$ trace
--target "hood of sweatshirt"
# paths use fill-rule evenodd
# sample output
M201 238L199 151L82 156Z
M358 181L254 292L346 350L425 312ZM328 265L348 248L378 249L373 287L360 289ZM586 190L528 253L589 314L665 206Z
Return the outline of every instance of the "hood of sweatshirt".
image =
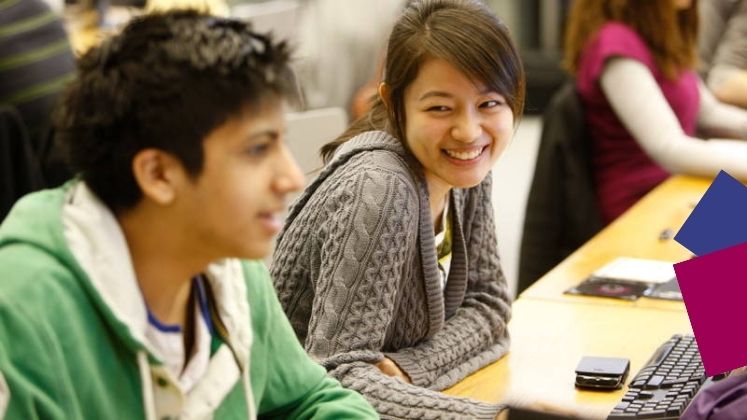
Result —
M159 358L147 343L144 332L147 325L147 310L136 280L133 266L125 238L114 215L91 191L83 182L74 180L67 183L61 189L47 190L29 195L19 201L0 227L0 247L19 242L25 243L53 256L73 274L106 321L124 343L134 351L147 350L151 359L158 364ZM229 332L230 343L243 361L248 358L248 337L251 333L246 322L236 322L238 317L249 317L249 309L245 299L237 299L233 297L245 295L246 291L241 263L233 258L210 264L205 273L215 293L217 309Z
M72 180L60 188L42 191L28 195L17 202L0 227L0 248L21 242L52 256L71 273L106 322L124 345L137 355L141 370L147 368L148 360L158 366L163 365L161 358L144 336L147 325L147 309L136 279L125 237L114 215L81 180ZM247 381L252 337L248 299L237 299L236 296L246 296L246 286L242 263L235 259L227 259L210 264L204 272L214 294L216 311L226 329L226 343L234 354L234 358ZM143 385L148 388L149 376L143 379Z

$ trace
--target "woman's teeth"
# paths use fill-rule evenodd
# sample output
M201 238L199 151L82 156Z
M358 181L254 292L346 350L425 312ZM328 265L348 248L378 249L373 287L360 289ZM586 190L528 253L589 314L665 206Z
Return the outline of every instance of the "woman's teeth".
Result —
M455 159L462 160L472 160L476 158L483 152L484 148L478 148L471 151L464 152L460 151L456 151L445 149L444 150L447 155Z

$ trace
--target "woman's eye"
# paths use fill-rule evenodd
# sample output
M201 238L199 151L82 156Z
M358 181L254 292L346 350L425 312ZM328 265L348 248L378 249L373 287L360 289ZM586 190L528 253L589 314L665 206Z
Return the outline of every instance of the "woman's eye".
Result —
M437 106L432 106L428 108L427 107L427 111L432 112L445 112L449 110L450 109L446 106L435 105Z
M503 102L498 100L491 100L483 102L480 106L483 108L493 108L499 106L503 104Z

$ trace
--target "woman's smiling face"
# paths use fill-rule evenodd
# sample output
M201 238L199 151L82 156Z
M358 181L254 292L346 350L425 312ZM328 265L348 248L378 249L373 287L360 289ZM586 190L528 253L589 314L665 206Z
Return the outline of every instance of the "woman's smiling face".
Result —
M421 64L419 74L405 91L404 101L406 120L405 134L408 147L423 166L431 193L445 193L452 188L468 188L479 184L488 174L513 135L514 115L503 96L481 85L475 83L447 61L436 58L430 58Z
M426 180L431 193L445 193L452 188L468 188L479 184L488 174L512 137L514 126L514 115L503 96L471 80L447 61L431 57L421 64L417 78L405 89L404 102L406 121L405 133L407 145L424 168Z

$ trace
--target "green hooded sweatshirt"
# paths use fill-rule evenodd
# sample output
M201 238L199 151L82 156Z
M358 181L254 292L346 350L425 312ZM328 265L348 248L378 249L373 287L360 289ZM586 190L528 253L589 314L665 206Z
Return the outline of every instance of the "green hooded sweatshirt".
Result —
M0 418L15 419L119 419L214 418L218 419L289 418L377 418L376 414L361 396L343 388L305 354L279 305L264 263L229 259L210 265L204 273L212 290L212 316L217 326L207 371L189 392L185 392L144 337L148 313L135 278L125 239L112 213L95 197L83 182L73 181L60 188L31 194L19 201L0 227Z

